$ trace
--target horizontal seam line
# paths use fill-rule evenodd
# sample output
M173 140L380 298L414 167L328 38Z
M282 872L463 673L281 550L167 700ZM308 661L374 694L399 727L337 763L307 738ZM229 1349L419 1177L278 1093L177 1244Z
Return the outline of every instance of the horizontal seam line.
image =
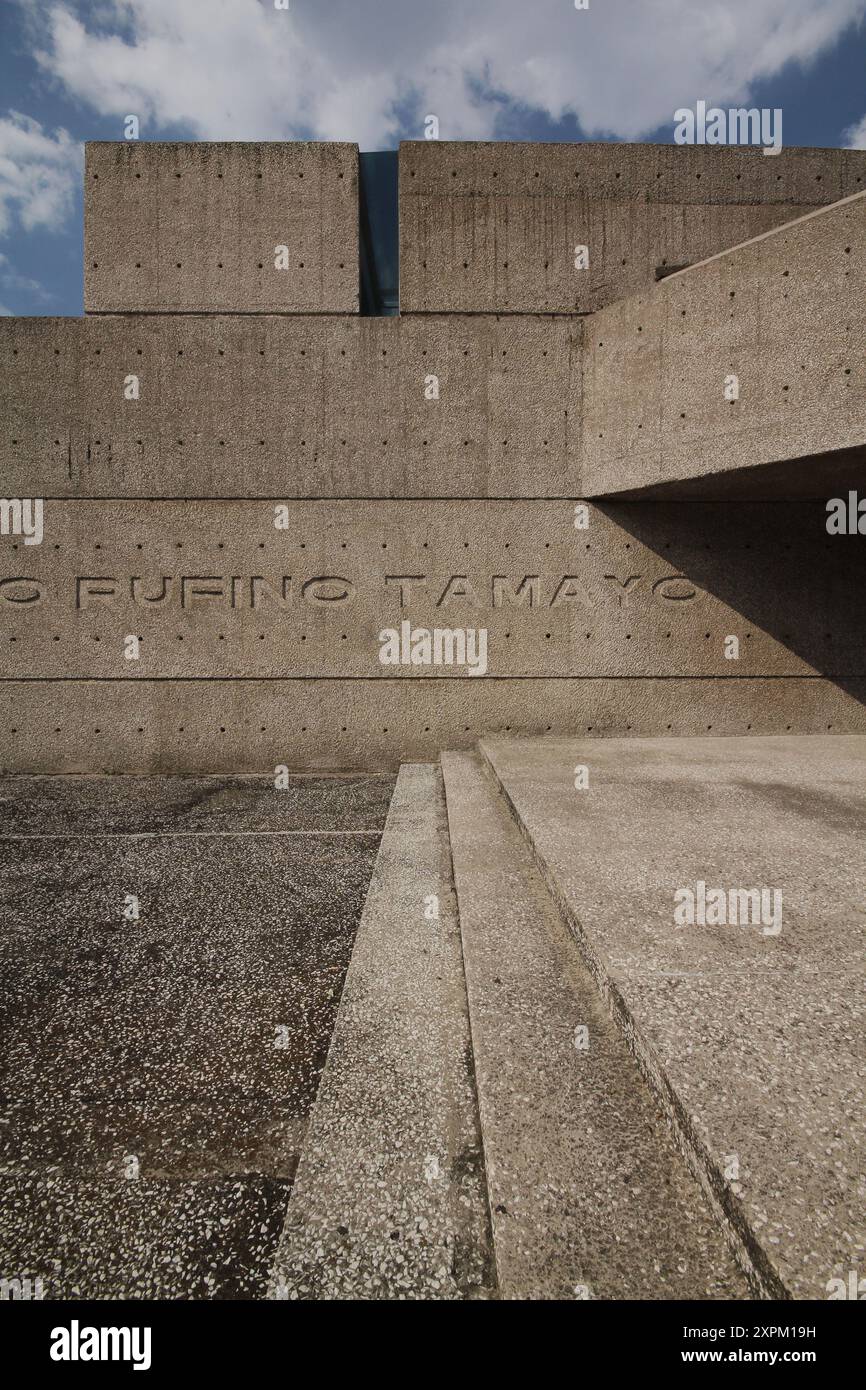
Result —
M690 673L626 675L616 674L562 674L486 675L482 677L434 675L412 676L324 675L227 675L124 677L83 675L0 677L0 684L108 683L137 685L156 683L225 683L246 682L269 683L292 682L327 683L366 682L401 683L417 684L431 681L478 684L502 681L661 681L679 680L700 681L799 680L819 681L856 680L866 679L866 673L836 672L832 675L787 673L747 674L698 674Z

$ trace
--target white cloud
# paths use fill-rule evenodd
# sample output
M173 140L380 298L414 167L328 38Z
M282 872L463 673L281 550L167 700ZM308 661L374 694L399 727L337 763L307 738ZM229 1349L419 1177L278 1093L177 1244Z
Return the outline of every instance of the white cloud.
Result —
M845 147L849 149L866 149L866 114L862 119L844 132Z
M0 118L0 235L7 235L17 219L26 231L41 227L59 227L68 216L80 185L82 147L62 128L50 135L37 121L11 110L6 118Z
M431 111L440 117L442 138L492 138L503 99L544 113L555 120L574 113L587 135L636 139L670 122L676 107L746 100L751 85L793 61L806 64L866 12L865 0L729 0L725 7L695 4L695 0L590 0L590 10L577 11L570 0L378 0L374 7L354 0L290 0L290 11L277 10L266 0L73 0L49 8L27 0L39 20L38 61L73 97L105 116L122 116L138 114L146 138L173 126L201 139L331 138L358 141L364 149L391 144L397 135L422 134L422 116Z

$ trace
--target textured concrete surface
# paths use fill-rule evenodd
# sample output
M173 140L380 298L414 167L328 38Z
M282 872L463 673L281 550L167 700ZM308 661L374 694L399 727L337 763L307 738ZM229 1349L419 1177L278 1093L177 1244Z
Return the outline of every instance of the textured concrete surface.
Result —
M764 1293L824 1298L827 1280L862 1267L862 739L761 739L762 734L866 735L861 546L826 533L823 502L863 479L863 284L866 152L599 146L425 144L404 145L401 155L402 320L358 316L358 154L350 145L98 144L87 151L85 319L0 319L0 471L3 495L46 498L43 544L0 536L0 770L39 775L0 779L0 1275L43 1277L52 1297L486 1298L497 1295L722 1297L744 1288L707 1214L713 1211ZM532 871L506 808L481 797L478 764L451 754L452 801L494 1208L488 1208L462 955L441 781L433 766L404 767L350 963L392 781L380 772L514 732L573 736L555 743L486 744L536 853ZM728 886L782 886L784 931L673 927L675 888L719 875ZM402 622L488 632L486 674L380 666L379 632ZM590 1028L592 1071L560 1046L578 1012ZM574 506L591 491L605 496L578 531ZM273 770L283 764L308 774L276 792ZM577 938L581 958L539 885L539 875ZM740 401L723 402L726 372L740 374ZM590 766L590 792L573 789L576 763ZM127 893L140 897L141 920L122 918ZM123 656L129 634L142 638L138 662ZM349 978L320 1088L346 967Z
M118 318L0 318L0 466L7 495L141 497L541 496L573 493L580 408L582 324L565 320L473 318L408 319L335 317L152 316L131 314ZM127 399L127 377L137 377L138 399Z
M865 152L790 148L768 159L758 149L662 145L489 143L421 141L400 145L400 312L587 313L651 287L659 271L700 261L807 212L866 189ZM589 248L589 269L575 269L575 247Z
M771 1295L824 1299L828 1280L862 1266L866 1250L864 1225L864 1053L863 1049L864 863L866 739L826 737L660 741L487 740L482 744L615 1017L674 1120L688 1154ZM766 935L760 925L676 926L675 893L701 882L711 887L781 890L781 930ZM575 790L575 768L588 767L589 789Z
M4 1022L0 1079L0 1169L3 1173L0 1268L45 1278L51 1297L261 1297L330 1035L392 784L386 777L346 783L300 778L283 791L255 780L110 780L11 779L3 782L0 887L0 1008ZM138 899L138 920L124 917L129 894Z
M152 312L357 313L359 304L358 199L358 149L351 144L288 142L179 143L123 141L88 143L85 147L85 312ZM287 248L287 269L275 269L275 248Z
M4 1176L2 1253L4 1277L22 1276L42 1279L45 1300L138 1299L261 1299L286 1204L288 1183L259 1176L201 1180L189 1182L156 1178L131 1181L95 1176L81 1181L51 1175L42 1179Z
M864 727L864 605L857 538L828 537L822 504L612 503L587 507L588 529L575 530L575 501L314 501L285 503L287 529L276 531L274 501L109 501L48 501L43 545L30 548L11 534L0 539L0 763L6 771L265 772L277 766L351 768L386 766L463 746L489 731L617 733L853 732ZM485 667L381 664L382 631L458 629L487 633ZM127 659L129 635L140 638L139 659ZM739 640L739 655L728 659L730 637Z
M866 446L866 195L865 191L671 277L639 296L608 308L593 317L587 331L584 386L582 485L588 495L615 493L670 483ZM726 383L736 377L738 399L726 399ZM721 495L732 490L733 480L717 479ZM859 458L859 478L866 482L866 465ZM840 495L835 486L824 497Z
M685 1299L749 1297L749 1291L700 1188L678 1152L669 1127L601 1000L586 966L544 886L495 781L476 755L445 753L442 761L469 1002L475 1067L500 1297L532 1299Z
M451 875L447 825L440 774L433 766L414 765L401 768L348 972L328 1058L313 1111L272 1275L271 1297L287 1299L457 1299L489 1296L494 1281L459 928Z
M0 782L0 836L18 838L129 835L231 835L279 834L297 831L311 833L376 832L382 831L393 782L389 776L308 775L292 775L288 787L276 789L273 777L189 777L159 778L114 776L110 778L4 777Z
M36 773L272 773L276 766L287 765L296 770L396 769L401 760L437 759L442 748L471 748L486 734L566 732L596 738L658 735L669 738L706 735L866 733L866 679L836 681L819 678L553 678L513 679L281 680L7 680L0 682L0 763L5 771Z
M0 545L0 677L149 679L183 677L442 677L635 676L866 676L866 597L851 581L854 556L846 539L827 537L823 505L659 505L647 512L633 504L588 509L588 529L575 531L575 502L298 502L286 506L286 529L275 530L275 502L139 502L83 500L48 504L43 545L32 548L8 535ZM382 665L380 633L407 622L415 629L483 628L487 633L485 669L472 676L468 666ZM140 638L139 660L127 659L127 633ZM741 641L737 660L725 656L727 637ZM802 563L806 549L817 559L814 567Z

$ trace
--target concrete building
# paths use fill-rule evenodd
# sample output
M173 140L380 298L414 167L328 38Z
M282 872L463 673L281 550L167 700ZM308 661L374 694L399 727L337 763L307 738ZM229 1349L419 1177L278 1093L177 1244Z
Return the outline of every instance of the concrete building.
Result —
M866 152L595 145L403 144L391 204L377 208L365 157L348 144L131 144L88 145L85 172L85 315L79 319L0 319L0 762L8 862L3 978L20 1011L22 1056L4 1157L16 1173L5 1258L86 1296L662 1298L813 1297L866 1262L863 1207L862 905L866 705ZM294 915L285 954L255 928L285 891L311 904L314 948ZM106 928L129 898L148 902L134 968ZM204 1262L194 1234L229 1210L237 1244ZM201 999L198 1040L171 1066L193 979ZM111 1038L151 1028L148 1065L116 1059ZM748 921L706 917L707 887L755 909ZM67 982L67 1055L46 1021L58 977ZM379 237L399 238L399 314ZM228 913L237 913L227 975L212 964ZM57 911L25 967L20 945L52 902ZM677 923L673 901L688 890L703 903L698 921ZM227 1037L211 1056L202 1041L224 1013ZM74 965L96 961L90 997ZM69 1234L82 1190L88 1216Z

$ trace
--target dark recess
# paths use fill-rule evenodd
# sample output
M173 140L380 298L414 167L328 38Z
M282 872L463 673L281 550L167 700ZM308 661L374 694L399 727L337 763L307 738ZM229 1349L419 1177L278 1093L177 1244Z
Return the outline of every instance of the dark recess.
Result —
M367 316L393 316L399 314L398 174L398 155L396 151L360 153L359 171L361 314Z

